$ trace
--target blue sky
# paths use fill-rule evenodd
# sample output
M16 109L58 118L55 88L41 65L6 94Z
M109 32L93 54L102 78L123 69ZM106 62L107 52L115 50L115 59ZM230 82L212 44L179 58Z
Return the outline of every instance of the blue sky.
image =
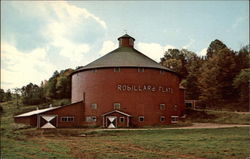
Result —
M107 1L103 2L99 1L58 1L46 2L26 1L21 2L15 1L1 1L1 88L6 89L24 86L30 82L38 84L47 79L52 75L55 70L60 70L85 65L108 52L116 48L118 44L117 38L125 33L124 30L136 39L135 44L136 49L144 53L148 56L157 61L163 56L165 50L169 48L185 48L200 55L205 55L207 48L211 41L218 39L225 43L231 49L237 51L243 46L249 44L249 1L137 1Z

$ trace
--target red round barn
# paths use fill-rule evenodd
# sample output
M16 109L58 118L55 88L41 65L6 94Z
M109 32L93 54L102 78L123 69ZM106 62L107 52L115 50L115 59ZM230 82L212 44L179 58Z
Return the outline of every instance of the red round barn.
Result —
M177 74L164 67L135 49L134 48L134 43L135 39L126 34L119 38L119 48L109 53L89 64L75 71L72 76L72 103L83 101L84 103L84 125L94 125L106 127L130 127L160 125L175 123L178 117L183 113L184 105L184 97L183 90L179 88L180 78Z
M72 75L72 104L63 106L51 107L44 109L36 110L15 116L14 118L16 122L24 123L41 128L72 127L97 126L110 128L123 127L135 127L161 125L176 123L179 117L183 114L184 106L184 90L179 88L180 78L177 74L156 62L135 49L134 44L135 39L126 34L119 38L119 47L113 51L109 53L89 64L76 70Z

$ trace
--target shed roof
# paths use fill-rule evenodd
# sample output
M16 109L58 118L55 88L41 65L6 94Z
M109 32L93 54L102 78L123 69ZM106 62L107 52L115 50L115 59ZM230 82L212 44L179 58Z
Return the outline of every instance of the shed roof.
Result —
M62 106L58 106L56 107L51 107L43 109L36 110L21 114L20 114L14 117L26 117L38 114L46 112L52 110L56 109Z
M128 114L120 111L118 110L114 110L110 112L108 112L103 114L102 116L105 116L112 113L116 112L123 115L130 117L131 115Z
M26 117L39 114L50 111L56 109L57 109L68 106L78 103L83 102L81 101L73 103L67 105L59 106L46 108L32 111L24 113L14 116L15 117Z

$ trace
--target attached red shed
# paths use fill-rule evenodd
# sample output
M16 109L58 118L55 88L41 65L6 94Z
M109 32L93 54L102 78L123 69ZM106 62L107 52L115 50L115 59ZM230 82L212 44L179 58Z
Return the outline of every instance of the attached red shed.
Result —
M36 127L40 128L44 128L69 127L78 127L81 125L82 119L84 112L83 102L81 101L79 102L73 103L69 105L55 107L51 107L43 109L33 111L15 116L14 119L16 123L22 123Z

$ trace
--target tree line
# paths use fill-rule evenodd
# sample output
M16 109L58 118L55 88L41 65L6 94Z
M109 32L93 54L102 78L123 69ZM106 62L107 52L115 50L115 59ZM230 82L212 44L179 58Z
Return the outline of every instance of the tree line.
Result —
M205 56L201 57L194 53L185 49L168 49L165 53L160 63L165 66L178 73L183 79L181 85L186 88L185 93L186 99L199 100L204 106L211 107L215 107L219 105L223 105L231 103L236 103L241 108L248 110L249 92L250 64L250 49L249 45L242 47L239 51L235 51L229 48L221 41L216 39L210 43Z
M40 86L32 83L27 84L27 85L20 88L15 88L13 93L9 90L8 89L6 93L2 88L0 94L1 99L0 97L1 102L8 101L12 100L13 98L21 100L22 103L18 104L33 105L47 103L55 99L62 99L66 98L70 99L71 95L71 78L70 74L75 70L72 69L68 69L64 70L59 71L61 72L55 71L53 74L49 79L41 82Z

